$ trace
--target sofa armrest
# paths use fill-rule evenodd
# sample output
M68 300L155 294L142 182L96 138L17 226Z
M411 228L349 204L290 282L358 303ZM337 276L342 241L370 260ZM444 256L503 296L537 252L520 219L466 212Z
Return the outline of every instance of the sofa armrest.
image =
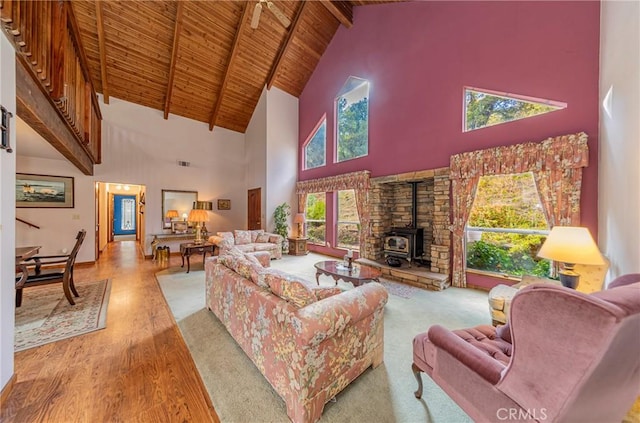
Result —
M315 302L297 310L292 319L296 321L291 323L295 326L299 345L317 345L326 339L340 334L347 327L377 312L382 312L388 299L388 294L385 288L379 283L373 282Z
M448 353L467 367L475 372L490 383L494 385L501 379L501 372L506 368L503 364L491 357L486 353L473 346L451 331L439 325L434 325L429 328L428 333L429 340L438 348L443 350Z

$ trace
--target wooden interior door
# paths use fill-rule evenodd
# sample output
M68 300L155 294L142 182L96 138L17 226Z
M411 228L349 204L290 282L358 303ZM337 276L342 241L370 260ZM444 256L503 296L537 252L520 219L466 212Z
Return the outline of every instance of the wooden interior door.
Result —
M262 229L261 214L261 188L256 188L248 190L248 230Z

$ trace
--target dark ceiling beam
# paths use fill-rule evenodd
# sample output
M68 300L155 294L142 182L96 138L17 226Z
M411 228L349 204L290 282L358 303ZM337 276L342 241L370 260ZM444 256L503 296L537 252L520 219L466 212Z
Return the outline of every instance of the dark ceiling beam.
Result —
M281 63L283 58L284 58L293 38L293 36L301 21L300 17L301 17L303 11L307 4L307 1L302 1L299 7L293 20L286 38L283 47L280 49L272 67L270 73L267 78L267 89L270 90L278 74L279 67Z
M351 28L353 25L353 9L350 3L342 1L321 0L321 4L344 26L347 28Z
M164 119L167 120L170 112L170 106L173 86L174 84L175 68L178 55L178 44L181 32L183 7L184 1L178 1L175 21L171 59L169 71L169 76L166 94L165 96L164 115Z
M43 93L41 85L37 83L33 76L29 72L20 58L16 63L16 96L17 114L23 120L80 170L86 175L93 175L93 162L90 156L71 131L52 103L51 98Z
M104 104L109 104L109 92L107 80L107 74L106 51L104 28L103 24L102 5L102 1L98 0L95 4L96 10L96 21L99 50L101 74L101 81L103 98Z
M212 131L215 124L226 89L231 72L232 67L238 52L238 48L240 37L246 26L248 21L247 16L250 1L247 1L243 6L239 23L238 28L235 34L230 54L229 61L225 70L224 77L221 86L220 92L216 101L209 125L209 130Z

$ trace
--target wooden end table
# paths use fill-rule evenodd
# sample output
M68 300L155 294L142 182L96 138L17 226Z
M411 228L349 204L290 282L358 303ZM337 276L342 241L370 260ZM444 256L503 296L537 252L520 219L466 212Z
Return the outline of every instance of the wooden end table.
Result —
M308 254L307 246L307 242L308 238L288 238L289 250L288 254L297 256L304 255Z
M381 275L381 271L373 267L361 264L354 264L350 270L342 261L329 260L316 263L314 266L317 269L316 274L316 281L319 286L319 276L322 274L332 277L335 281L337 286L337 282L340 278L347 282L351 282L356 287L368 282L373 281L379 282L379 278Z
M199 254L202 253L203 257L203 263L206 256L207 252L213 257L215 249L215 244L207 242L197 244L193 242L188 243L180 243L180 252L182 259L182 263L181 267L184 267L185 257L187 261L187 274L190 270L190 255L195 253Z

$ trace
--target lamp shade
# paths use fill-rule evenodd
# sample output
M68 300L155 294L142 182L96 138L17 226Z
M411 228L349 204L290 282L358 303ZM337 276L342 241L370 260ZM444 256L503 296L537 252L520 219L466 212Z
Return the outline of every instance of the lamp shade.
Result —
M166 218L172 219L173 218L178 218L179 216L178 211L176 210L168 210L166 214Z
M305 221L305 214L303 213L297 213L294 217L294 223L304 223Z
M196 201L194 202L193 203L193 209L204 210L213 210L213 203L209 201Z
M188 216L188 221L191 222L197 223L198 222L204 222L208 220L208 215L206 210L196 209L192 209L194 210L191 210Z
M554 226L537 254L540 257L564 263L579 264L598 265L605 264L602 256L588 229L584 227Z

